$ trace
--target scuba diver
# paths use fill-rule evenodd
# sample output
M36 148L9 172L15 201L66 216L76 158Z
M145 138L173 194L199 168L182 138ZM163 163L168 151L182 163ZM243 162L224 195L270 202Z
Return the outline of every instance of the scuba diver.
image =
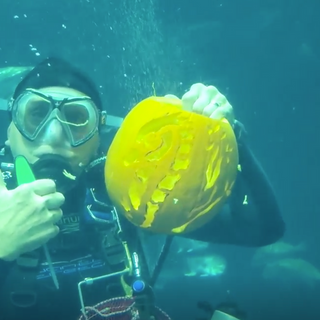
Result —
M106 116L97 88L88 77L68 63L59 59L49 58L41 62L22 79L9 102L10 124L7 133L7 140L1 152L1 167L3 180L0 184L0 320L25 319L77 319L80 304L84 319L93 319L103 311L115 312L111 315L127 315L126 319L170 319L165 313L154 305L152 287L157 277L150 275L136 227L117 214L106 193L104 179L105 150L101 149ZM246 246L263 246L277 241L284 234L284 226L276 199L266 176L245 142L243 128L239 122L234 121L233 126L238 140L240 161L242 169L228 204L218 217L204 227L184 235L197 240ZM210 116L223 110L224 106L229 113L231 106L216 89L199 84L192 87L183 100L189 110ZM23 184L18 175L26 173L30 168L36 178ZM253 200L244 205L245 195ZM110 299L104 304L97 303L102 299ZM27 166L21 162L21 157L27 161ZM158 272L163 262L163 258L158 264ZM212 103L216 99L225 101ZM85 309L88 305L97 307Z

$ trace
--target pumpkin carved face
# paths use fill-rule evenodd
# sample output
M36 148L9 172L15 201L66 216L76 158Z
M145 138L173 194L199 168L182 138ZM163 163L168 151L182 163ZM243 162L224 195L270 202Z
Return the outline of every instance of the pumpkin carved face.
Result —
M115 137L108 152L105 168L105 178L107 191L117 211L124 216L135 225L157 233L174 234L189 232L199 228L213 218L218 213L230 194L236 178L238 162L238 152L237 145L233 130L227 120L214 120L197 114L182 110L180 101L168 98L158 97L150 97L141 102L129 112Z

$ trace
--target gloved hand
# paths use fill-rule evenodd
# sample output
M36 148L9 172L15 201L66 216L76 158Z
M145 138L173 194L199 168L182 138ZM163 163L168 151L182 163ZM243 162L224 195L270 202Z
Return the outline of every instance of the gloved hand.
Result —
M0 259L8 261L14 260L24 253L37 249L59 233L59 228L55 224L62 218L62 212L60 208L64 201L64 196L60 193L56 192L56 187L54 181L46 179L35 181L31 183L22 185L13 190L7 190L7 189L0 170Z
M185 93L181 99L183 108L185 110L194 112L198 114L201 114L210 118L217 119L226 118L233 127L235 120L233 109L231 105L228 101L225 96L220 93L216 87L212 86L206 86L200 83L195 83L197 84L192 85L189 91ZM170 94L165 96L178 99L178 97Z

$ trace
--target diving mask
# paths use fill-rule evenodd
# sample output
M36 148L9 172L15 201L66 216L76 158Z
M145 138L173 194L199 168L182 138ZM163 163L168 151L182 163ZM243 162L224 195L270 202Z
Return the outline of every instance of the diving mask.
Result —
M47 94L35 89L26 89L17 99L13 100L9 103L9 109L12 113L12 118L13 122L21 134L28 140L33 141L40 139L45 133L54 118L59 121L72 147L76 147L83 144L91 138L98 131L99 123L99 113L97 108L91 98L87 96L66 97L58 92L54 92Z

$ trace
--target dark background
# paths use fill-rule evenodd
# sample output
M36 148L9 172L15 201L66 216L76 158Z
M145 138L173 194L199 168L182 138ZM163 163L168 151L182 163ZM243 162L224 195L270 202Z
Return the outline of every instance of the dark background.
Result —
M320 267L319 245L320 241L319 168L320 144L319 138L320 94L320 3L316 0L241 0L199 0L195 1L177 0L117 0L22 1L0 0L0 67L33 65L49 55L61 56L75 63L91 75L100 87L106 109L112 114L122 116L139 100L151 94L153 81L158 94L171 93L182 94L191 84L199 81L217 86L228 98L233 105L238 119L244 123L248 131L250 144L264 167L274 185L287 225L285 240L295 243L306 241L308 260ZM303 319L320 320L319 287L307 290L295 287L283 288L263 281L248 269L252 251L247 249L221 247L225 254L232 257L231 269L225 278L218 283L185 283L170 289L165 295L159 292L159 304L177 319L194 319L195 303L201 297L217 303L230 291L235 299L245 308L251 319ZM6 131L3 123L1 133Z

